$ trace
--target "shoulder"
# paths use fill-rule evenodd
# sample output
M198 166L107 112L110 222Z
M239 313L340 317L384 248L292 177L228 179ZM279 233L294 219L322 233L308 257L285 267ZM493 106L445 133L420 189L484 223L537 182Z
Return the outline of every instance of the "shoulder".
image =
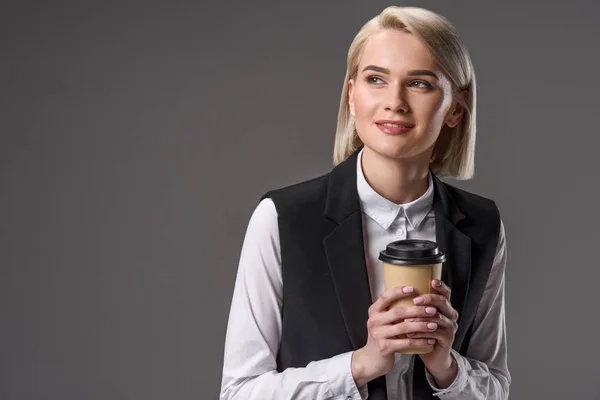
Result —
M496 203L493 199L465 190L444 182L445 187L456 206L464 216L465 218L461 223L462 228L471 238L483 243L494 243L503 240L503 224L501 215L498 207Z
M496 203L494 200L483 196L457 187L447 183L443 182L444 185L457 206L465 216L471 219L479 219L483 217L488 218L492 218L495 220L500 220L500 213Z
M315 207L324 207L329 181L330 174L328 173L323 175L282 187L271 190L264 194L261 198L261 203L267 199L272 201L277 211L280 215L285 214L290 210L296 215L303 210L314 210Z
M257 230L270 226L276 226L277 222L277 212L275 206L273 202L270 198L263 198L256 207L253 212L250 219L250 226L256 226Z
M278 238L278 215L274 204L271 199L265 198L260 201L253 211L251 215L246 229L245 242L257 246L257 248L268 247Z

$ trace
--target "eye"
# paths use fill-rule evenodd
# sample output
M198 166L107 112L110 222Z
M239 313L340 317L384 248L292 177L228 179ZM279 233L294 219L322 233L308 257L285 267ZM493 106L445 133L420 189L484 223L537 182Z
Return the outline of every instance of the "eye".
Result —
M420 80L416 80L418 81L413 81L409 83L409 86L412 87L420 88L424 88L428 89L433 87L432 86L429 82Z
M367 83L374 84L378 84L383 83L383 80L377 76L371 75L369 76L367 76L366 79Z

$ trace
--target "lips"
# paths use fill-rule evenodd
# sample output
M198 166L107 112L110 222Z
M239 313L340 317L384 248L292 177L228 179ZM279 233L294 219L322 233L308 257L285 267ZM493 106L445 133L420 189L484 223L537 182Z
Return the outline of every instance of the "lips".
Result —
M414 128L414 124L409 123L404 121L394 120L381 120L375 122L378 128L385 133L389 135L398 135L410 132Z
M399 120L380 120L375 122L377 125L390 127L403 128L413 128L414 124L405 121Z

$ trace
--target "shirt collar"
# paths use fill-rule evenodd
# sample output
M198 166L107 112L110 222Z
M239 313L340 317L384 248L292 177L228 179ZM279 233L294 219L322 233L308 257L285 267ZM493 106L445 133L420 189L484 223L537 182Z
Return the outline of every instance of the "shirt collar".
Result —
M410 203L402 204L396 204L392 202L375 192L365 179L361 164L363 149L361 149L357 158L357 188L362 211L376 222L383 228L387 230L398 217L402 213L414 229L418 228L432 208L434 191L433 180L430 171L428 177L428 188L423 195Z

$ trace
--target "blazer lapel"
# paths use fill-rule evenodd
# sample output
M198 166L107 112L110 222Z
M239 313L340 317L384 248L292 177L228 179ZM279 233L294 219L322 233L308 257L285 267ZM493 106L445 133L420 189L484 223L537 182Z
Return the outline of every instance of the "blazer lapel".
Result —
M442 280L451 288L451 297L450 301L453 307L459 314L459 326L455 336L453 348L458 351L465 336L468 327L464 324L460 324L469 287L469 282L471 270L471 239L459 230L456 225L465 218L455 204L443 183L434 175L434 182L435 188L434 203L436 227L436 240L441 251L446 254L447 260L444 264L442 271Z
M324 247L342 314L351 343L355 350L364 346L367 342L368 332L366 325L368 318L368 309L372 303L365 258L362 221L362 216L356 182L356 176L358 149L353 155L333 169L330 175L325 215L337 225L324 240ZM386 400L387 394L385 375L368 383L369 399L378 400Z
M361 209L356 184L357 152L331 171L325 215L337 225L329 235L324 238L324 247L342 313L350 339L354 349L358 349L366 344L367 338L367 332L366 323L368 319L368 309L372 303L366 266L364 247Z

